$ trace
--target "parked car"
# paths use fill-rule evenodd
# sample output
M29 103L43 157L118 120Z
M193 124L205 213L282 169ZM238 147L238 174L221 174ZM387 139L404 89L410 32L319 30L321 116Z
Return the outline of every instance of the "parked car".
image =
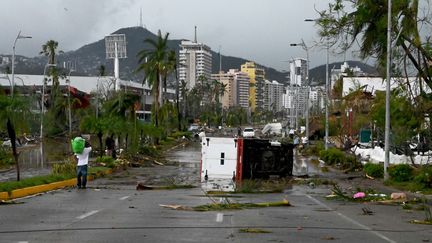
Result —
M255 132L253 128L251 127L246 127L245 129L244 127L243 134L242 133L243 137L248 138L256 137L255 136Z

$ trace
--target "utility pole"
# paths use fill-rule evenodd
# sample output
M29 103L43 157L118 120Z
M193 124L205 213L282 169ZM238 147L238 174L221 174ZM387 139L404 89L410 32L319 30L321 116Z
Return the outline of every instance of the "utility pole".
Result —
M387 31L387 48L386 81L386 94L385 117L385 149L384 172L384 180L387 180L389 178L388 171L389 162L390 134L390 83L391 75L390 71L391 63L391 9L392 1L388 0L388 8Z

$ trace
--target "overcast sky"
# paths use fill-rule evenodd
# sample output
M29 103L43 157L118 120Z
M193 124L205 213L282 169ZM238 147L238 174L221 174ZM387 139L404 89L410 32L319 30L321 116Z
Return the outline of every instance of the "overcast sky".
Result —
M299 43L303 38L307 46L311 46L318 42L317 26L310 22L304 22L304 18L316 18L318 15L314 8L321 10L325 9L331 0L1 0L0 4L2 11L0 15L1 30L0 45L0 54L11 54L13 43L19 31L24 35L31 35L32 39L19 39L16 46L16 55L37 56L42 46L47 40L53 39L59 42L59 50L68 51L74 50L82 46L101 39L120 28L139 25L140 7L143 11L143 25L155 34L159 28L164 32L170 32L170 39L193 39L195 24L198 29L198 41L208 45L217 52L221 46L222 55L239 56L281 70L287 69L287 60L296 57L306 57L306 52L300 47L290 47L290 43ZM312 67L325 63L325 53L321 47L310 48L310 58ZM329 61L343 61L344 56L332 54ZM351 53L347 53L347 59L354 59Z

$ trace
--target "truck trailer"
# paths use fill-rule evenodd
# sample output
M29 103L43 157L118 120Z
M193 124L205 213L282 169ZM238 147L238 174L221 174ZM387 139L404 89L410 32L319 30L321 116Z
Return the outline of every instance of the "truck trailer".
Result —
M245 179L265 179L276 176L281 177L292 176L293 164L293 144L282 144L278 142L271 142L270 140L254 138L237 138L215 137L203 137L201 141L202 150L201 151L201 182L205 182L217 180L230 180L234 182L239 182Z

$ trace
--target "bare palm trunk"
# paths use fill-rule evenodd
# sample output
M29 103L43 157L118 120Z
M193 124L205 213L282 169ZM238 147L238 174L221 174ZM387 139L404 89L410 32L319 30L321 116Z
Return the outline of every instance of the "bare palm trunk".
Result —
M7 127L8 135L11 140L11 143L14 160L15 160L17 177L17 181L20 181L20 169L18 159L18 154L16 150L16 135L15 130L9 118L8 117L7 123Z

